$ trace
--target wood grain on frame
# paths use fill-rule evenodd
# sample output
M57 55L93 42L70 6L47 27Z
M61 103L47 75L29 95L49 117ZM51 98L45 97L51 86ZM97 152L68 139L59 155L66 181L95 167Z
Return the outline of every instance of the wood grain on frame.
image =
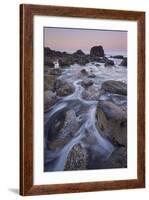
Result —
M116 10L96 9L86 8L64 7L53 6L35 5L21 5L20 8L20 195L37 195L48 194L61 193L80 192L84 192L106 190L122 189L135 188L140 188L145 186L145 12L126 11ZM75 17L103 19L128 20L137 21L138 31L138 72L137 76L138 90L137 94L138 98L138 102L137 106L138 112L137 120L138 118L137 127L137 136L138 140L137 147L137 169L138 179L130 180L108 181L91 182L79 183L63 184L47 185L34 185L33 182L33 113L33 16L35 15L50 16Z

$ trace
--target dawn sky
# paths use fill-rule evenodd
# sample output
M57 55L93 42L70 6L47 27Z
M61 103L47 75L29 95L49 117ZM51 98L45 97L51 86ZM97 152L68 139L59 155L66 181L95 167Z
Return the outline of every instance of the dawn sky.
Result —
M127 32L125 31L114 31L96 30L78 29L58 28L51 28L47 27L45 28L44 29L44 45L45 47L49 47L54 50L64 51L72 53L73 52L79 49L82 49L85 53L89 53L91 47L99 45L102 45L106 53L112 52L121 53L127 54Z

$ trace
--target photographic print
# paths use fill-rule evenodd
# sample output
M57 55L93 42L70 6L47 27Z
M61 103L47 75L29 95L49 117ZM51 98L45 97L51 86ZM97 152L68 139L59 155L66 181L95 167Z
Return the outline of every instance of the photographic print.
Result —
M44 42L43 46L44 50L44 172L63 171L102 169L127 168L127 58L127 31L113 30L62 28L44 27Z
M130 11L72 7L45 5L40 5L22 4L20 7L20 194L24 196L31 195L40 195L108 190L140 188L145 187L145 13L138 11Z

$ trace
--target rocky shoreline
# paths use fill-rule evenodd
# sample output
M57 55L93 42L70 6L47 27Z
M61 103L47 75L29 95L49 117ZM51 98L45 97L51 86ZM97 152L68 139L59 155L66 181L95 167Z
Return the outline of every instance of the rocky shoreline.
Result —
M102 46L91 47L90 54L85 54L82 50L78 50L72 54L69 54L65 52L55 51L48 48L44 48L44 99L45 125L44 129L45 135L45 156L44 171L71 170L100 169L119 168L123 168L127 167L127 84L124 82L119 80L107 79L101 81L101 85L97 83L100 81L99 74L102 78L102 74L95 73L94 68L97 70L103 68L103 72L107 68L107 73L111 69L123 68L127 71L127 58L120 55L108 57L106 57ZM55 67L54 61L57 60L60 66ZM115 64L115 59L119 60L119 65Z

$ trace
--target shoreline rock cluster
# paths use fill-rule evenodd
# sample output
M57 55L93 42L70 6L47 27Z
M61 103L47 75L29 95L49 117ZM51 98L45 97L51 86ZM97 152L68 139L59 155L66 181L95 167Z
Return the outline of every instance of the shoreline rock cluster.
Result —
M69 66L74 64L76 63L82 66L86 65L88 63L92 62L96 62L105 63L105 66L115 66L114 61L109 58L106 57L103 47L99 45L100 46L95 46L91 48L90 53L91 54L86 54L80 49L75 52L71 54L66 52L62 52L53 50L48 47L45 47L44 50L44 65L50 67L54 67L53 61L58 60L61 68L69 67ZM122 59L122 62L120 63L120 67L121 66L127 67L127 58L120 55L119 55L111 57L111 58Z
M109 158L104 160L98 155L93 157L88 149L81 143L75 144L69 152L65 165L64 170L79 170L90 169L123 168L127 167L127 84L120 81L110 80L102 82L101 88L94 84L94 78L96 78L96 74L90 73L84 68L80 70L80 74L81 80L79 84L83 87L82 98L89 101L92 100L97 101L96 116L96 127L99 133L104 138L109 141L114 145L115 149L111 154ZM72 54L69 54L65 52L55 51L48 48L44 48L44 66L45 64L44 73L44 111L45 113L62 98L74 93L75 89L74 85L67 80L63 80L58 78L65 69L76 63L83 66L91 62L96 62L104 63L104 67L110 66L114 66L115 64L113 60L106 57L102 46L91 47L90 54L86 55L82 50L78 50ZM73 139L72 138L76 136L77 132L81 125L78 121L78 114L73 109L68 107L67 109L63 109L53 116L52 121L48 125L48 130L49 134L48 138L49 142L48 147L51 151L57 151L57 149L62 148ZM127 58L120 55L111 58L122 59L120 66L124 66L127 67ZM79 110L79 105L83 109L77 102L72 102L72 107L76 107L79 112L85 112ZM58 59L60 67L56 69L53 62ZM89 142L94 144L96 141L91 138ZM100 68L100 64L96 63L96 64ZM97 163L93 163L94 160Z

